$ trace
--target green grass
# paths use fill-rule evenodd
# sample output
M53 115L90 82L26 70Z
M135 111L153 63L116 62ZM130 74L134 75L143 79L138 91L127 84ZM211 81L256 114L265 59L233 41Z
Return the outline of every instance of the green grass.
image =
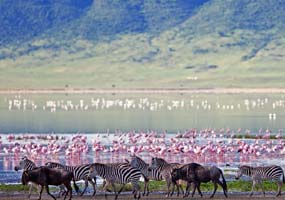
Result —
M252 183L251 181L244 181L240 180L238 181L231 181L227 182L228 187L228 191L243 192L247 192L251 191ZM10 185L1 184L0 187L0 191L5 192L15 192L28 191L28 186L24 186L20 184L14 184L16 185L8 184ZM166 183L163 181L150 181L149 184L150 191L165 191L167 190ZM277 191L277 185L278 184L267 181L266 180L263 184L265 191ZM213 185L210 181L209 183L202 183L201 186L201 190L204 191L212 191L213 189ZM127 184L124 189L124 191L132 191L132 188L130 184ZM143 190L144 183L142 182L141 181L140 186L141 190ZM218 190L218 191L222 191L222 189L219 185ZM120 188L121 186L116 184L116 188ZM99 186L99 190L103 190L101 186ZM282 189L283 191L285 188L285 184ZM183 184L184 189L185 191L185 184ZM261 191L260 187L258 191Z
M27 191L29 190L28 186L27 186L20 184L10 184L8 185L4 184L0 184L0 191L5 192L21 191Z

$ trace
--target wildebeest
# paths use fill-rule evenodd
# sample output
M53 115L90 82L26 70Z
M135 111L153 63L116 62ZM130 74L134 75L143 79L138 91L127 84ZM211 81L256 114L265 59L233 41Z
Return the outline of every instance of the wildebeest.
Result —
M35 163L26 156L22 157L18 165L16 166L15 166L14 170L17 171L22 170L27 171L32 170L36 168L37 168ZM29 191L28 198L30 198L33 187L37 189L37 191L40 191L40 185L39 185L31 182L27 184L31 185L29 187Z
M22 184L25 185L29 182L32 182L41 185L41 190L39 195L39 199L41 199L43 189L44 185L48 194L49 195L55 200L57 199L49 192L49 185L54 185L58 186L59 185L64 184L68 191L65 195L64 199L66 199L67 194L70 193L70 197L69 200L72 198L72 190L71 183L70 183L73 179L75 190L78 191L78 187L75 183L72 172L68 172L62 169L54 169L47 167L43 166L29 171L24 171L22 177Z
M213 194L209 197L211 198L214 196L218 186L216 185L218 184L223 188L224 194L227 198L227 186L222 170L215 166L207 167L208 166L203 166L197 163L191 163L184 165L181 167L173 170L172 174L172 181L176 181L180 179L186 181L187 181L187 183L186 192L184 196L188 196L189 194L189 188L193 182L194 186L192 194L192 198L194 196L196 188L201 196L202 197L203 196L201 192L200 187L201 182L207 182L212 181L214 185L214 189ZM222 177L222 182L220 181L220 177Z

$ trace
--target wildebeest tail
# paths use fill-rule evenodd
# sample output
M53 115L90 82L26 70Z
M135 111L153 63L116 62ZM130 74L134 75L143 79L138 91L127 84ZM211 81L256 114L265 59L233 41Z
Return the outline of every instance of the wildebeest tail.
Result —
M220 168L219 170L220 172L222 177L222 181L223 187L225 190L226 192L227 190L227 184L223 174L223 172Z
M74 179L73 178L73 183L76 193L80 192L79 191L79 188L76 183Z

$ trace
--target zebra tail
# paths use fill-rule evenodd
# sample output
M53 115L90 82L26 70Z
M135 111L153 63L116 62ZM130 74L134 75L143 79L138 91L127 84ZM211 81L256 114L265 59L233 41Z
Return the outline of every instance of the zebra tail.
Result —
M285 183L284 171L283 174L283 183Z
M227 184L222 171L223 170L219 169L220 172L222 177L223 183L222 183L225 190L225 191L229 190L227 188Z

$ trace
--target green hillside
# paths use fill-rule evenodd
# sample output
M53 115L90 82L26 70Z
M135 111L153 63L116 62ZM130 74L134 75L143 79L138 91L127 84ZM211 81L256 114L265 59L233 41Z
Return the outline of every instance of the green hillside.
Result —
M167 88L171 87L186 88L243 87L284 87L285 57L285 2L280 0L262 0L258 1L242 0L211 0L202 2L198 5L182 5L182 1L167 1L154 4L149 1L141 5L138 1L127 1L124 5L117 1L109 2L94 1L81 9L82 13L69 18L66 22L59 25L52 25L34 37L14 42L2 43L0 51L0 88L61 88L65 87L102 88L152 88L156 87Z

